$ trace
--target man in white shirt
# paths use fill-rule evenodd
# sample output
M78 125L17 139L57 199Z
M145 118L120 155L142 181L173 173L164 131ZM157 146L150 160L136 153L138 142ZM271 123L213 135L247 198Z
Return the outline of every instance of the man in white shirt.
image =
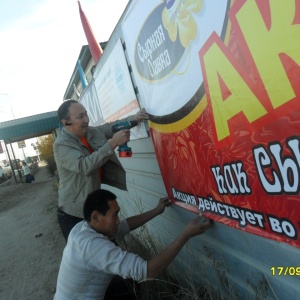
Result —
M24 174L24 175L26 179L26 183L31 183L33 179L33 176L31 175L31 171L29 166L28 166L26 162L23 162L23 166L22 167Z
M119 221L119 215L120 209L114 194L106 190L99 189L89 194L85 202L83 210L85 220L77 224L71 231L64 252L58 276L57 287L56 293L53 299L58 300L92 299L99 300L112 298L105 298L106 291L114 275L118 275L124 278L131 278L136 281L142 281L148 278L155 278L170 264L188 240L189 238L202 233L212 225L211 221L207 219L203 222L199 223L199 217L188 223L180 235L166 248L148 261L141 258L137 255L123 250L114 243L112 239L122 237L131 231L141 226L163 212L166 206L169 206L170 202L168 198L164 198L160 199L158 205L153 209L147 212Z

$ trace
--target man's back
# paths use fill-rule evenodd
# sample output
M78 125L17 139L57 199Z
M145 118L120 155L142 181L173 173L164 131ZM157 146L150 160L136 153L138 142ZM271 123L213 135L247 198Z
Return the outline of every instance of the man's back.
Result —
M138 280L146 279L147 267L147 263L134 254L123 251L112 242L105 236L96 232L83 220L73 228L68 238L68 242L65 248L59 272L58 279L57 289L54 300L97 299L103 299L107 288L114 274ZM124 236L129 230L127 222L122 220L118 236Z

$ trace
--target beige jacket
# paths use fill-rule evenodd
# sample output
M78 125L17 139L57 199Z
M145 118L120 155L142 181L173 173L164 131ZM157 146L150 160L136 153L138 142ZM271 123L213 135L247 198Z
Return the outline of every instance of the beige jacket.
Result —
M125 171L119 161L114 151L109 145L108 140L114 135L110 127L115 123L111 123L95 127L90 127L86 137L89 144L94 151L91 155L86 147L82 144L79 138L65 128L61 132L56 139L53 147L54 151L54 157L56 162L60 180L59 183L59 198L58 202L59 208L63 210L67 214L78 217L83 218L83 204L88 194L100 187L101 183L98 174L98 170L101 166L102 172L102 182L120 189L127 190L126 183L126 176Z

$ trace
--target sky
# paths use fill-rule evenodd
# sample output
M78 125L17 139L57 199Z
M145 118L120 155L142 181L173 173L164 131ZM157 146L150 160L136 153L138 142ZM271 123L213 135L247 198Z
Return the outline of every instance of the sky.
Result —
M0 0L0 122L57 110L63 99L64 94L76 64L82 46L88 44L82 27L77 0ZM92 28L98 42L103 42L108 40L129 1L127 0L80 0L81 6Z

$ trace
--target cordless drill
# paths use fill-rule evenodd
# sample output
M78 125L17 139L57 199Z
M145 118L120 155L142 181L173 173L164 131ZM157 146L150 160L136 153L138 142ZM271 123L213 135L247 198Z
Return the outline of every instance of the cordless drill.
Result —
M138 122L136 121L125 121L117 123L111 127L113 132L117 132L121 130L127 129L131 129L133 127L138 125ZM132 152L130 147L127 146L127 143L126 143L118 147L119 155L119 157L130 157L132 156Z

